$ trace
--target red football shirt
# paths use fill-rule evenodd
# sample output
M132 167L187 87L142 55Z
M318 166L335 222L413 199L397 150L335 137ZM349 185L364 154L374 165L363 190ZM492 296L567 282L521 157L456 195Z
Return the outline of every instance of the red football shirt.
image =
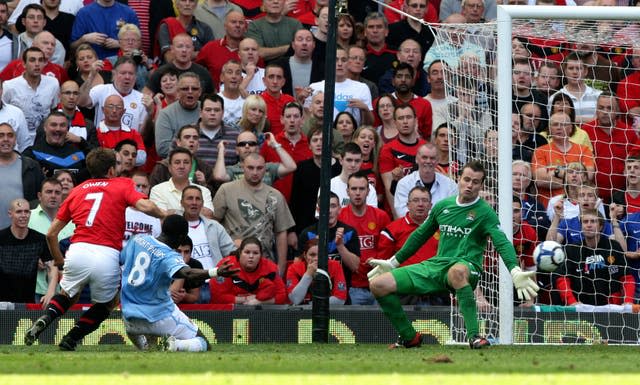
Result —
M240 61L237 49L230 49L227 45L225 36L222 39L211 41L205 44L199 52L195 61L197 63L207 68L210 74L216 90L219 89L222 66L228 61L233 59L234 60Z
M0 73L0 79L6 81L22 75L25 71L24 62L20 59L15 59L7 64L7 66ZM48 62L43 68L41 74L47 76L51 76L56 77L61 86L65 81L69 80L67 73L65 69L59 65L51 62Z
M610 201L612 190L624 190L625 186L625 179L624 172L626 156L640 147L640 141L636 133L621 120L617 120L614 127L608 128L609 132L601 127L596 119L582 125L581 128L588 134L592 144L597 170L595 174L595 181L598 188L598 195L606 202Z
M111 178L107 179L90 179L75 187L59 209L56 219L66 222L72 221L75 225L75 230L71 239L71 243L83 242L110 247L120 251L122 247L122 239L125 228L125 211L127 207L135 205L138 200L145 198L145 195L137 191L132 180L128 178Z
M280 134L276 135L276 140L289 154L297 164L305 160L312 158L313 155L310 150L307 138L304 134L301 134L301 139L294 144L286 136L283 130ZM281 178L276 179L273 184L273 187L279 190L288 202L290 201L294 174L293 173ZM277 151L272 148L265 142L261 149L261 154L265 159L266 162L280 163L281 161Z
M339 299L347 301L347 287L342 266L340 262L335 260L328 260L328 271L332 286L331 295ZM306 272L307 266L305 260L296 260L287 269L286 285L287 293L291 293L298 284ZM308 290L305 296L303 303L307 303L311 302L311 290Z
M96 131L97 141L101 147L106 148L114 149L119 142L126 139L130 139L136 142L138 151L146 151L143 140L139 132L133 129L127 127L123 127L119 130L109 130L102 122Z
M279 135L283 130L283 125L280 119L282 115L283 109L286 104L291 102L295 102L295 99L291 95L283 93L277 98L272 96L266 91L261 94L261 95L265 102L267 107L267 119L269 123L270 127L270 131L275 135Z
M420 137L415 143L410 144L402 142L399 138L395 138L395 139L383 145L380 151L378 165L378 170L381 175L386 172L390 172L397 167L400 166L403 170L404 175L406 175L413 171L413 169L416 165L416 155L419 147L427 142Z
M513 244L522 266L526 268L530 268L536 266L532 256L535 248L538 242L536 230L527 223L523 221L518 232L513 235Z
M277 265L272 261L263 257L260 261L256 270L250 272L242 270L237 257L233 256L228 256L220 261L217 266L219 267L225 263L230 263L232 267L240 269L236 276L232 277L218 277L210 281L211 302L221 304L235 304L236 296L242 296L255 295L258 300L265 301L274 298L276 304L284 304L288 302L284 281L280 278Z
M381 235L379 239L377 250L378 259L389 259L403 246L408 238L420 225L412 221L408 213L403 217L397 219L390 223L381 231ZM406 266L424 261L434 256L437 252L439 236L439 232L436 232L415 254L401 264L401 266Z
M366 263L368 259L373 259L377 258L377 248L381 230L390 223L390 219L386 212L375 207L371 206L367 206L365 213L362 217L356 216L353 212L350 204L341 209L338 220L352 226L357 232L360 243L360 265L357 271L352 274L352 287L369 288L367 274L372 268Z

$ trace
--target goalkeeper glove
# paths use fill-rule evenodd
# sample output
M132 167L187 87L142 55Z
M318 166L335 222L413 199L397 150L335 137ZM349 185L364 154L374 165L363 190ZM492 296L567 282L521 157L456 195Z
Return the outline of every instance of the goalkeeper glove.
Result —
M528 301L536 297L539 287L532 278L535 275L534 271L527 272L523 272L519 267L514 267L511 271L512 280L515 288L519 299Z
M373 267L373 268L367 275L369 281L373 280L373 279L382 274L390 271L396 268L400 265L395 256L387 260L383 259L373 259L367 262L369 265Z

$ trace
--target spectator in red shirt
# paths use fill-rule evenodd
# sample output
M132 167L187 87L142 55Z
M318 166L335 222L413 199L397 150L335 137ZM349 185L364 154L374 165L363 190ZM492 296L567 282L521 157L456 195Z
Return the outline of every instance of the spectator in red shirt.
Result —
M408 210L404 217L398 218L387 225L381 232L378 245L378 259L389 259L402 247L407 239L415 229L417 229L426 219L432 206L431 195L429 188L417 186L411 189L408 196L407 206ZM430 258L436 254L438 245L438 237L433 236L411 257L402 263L403 266L421 262Z
M267 119L269 122L271 132L275 135L281 134L283 128L283 124L281 120L281 116L284 106L289 103L295 101L293 96L282 91L286 81L285 76L285 70L281 65L273 63L268 65L265 69L263 81L264 81L265 90L261 95L266 104L267 110Z
M520 266L523 271L536 271L536 265L532 257L534 249L538 242L537 234L535 229L525 221L522 220L522 202L519 197L514 195L512 203L513 210L512 214L513 228L513 243L519 260ZM546 288L548 292L549 289L549 285L542 285L542 289ZM532 302L527 304L528 305L534 304Z
M310 303L312 299L310 289L318 269L318 238L314 238L308 240L303 247L303 254L295 259L289 267L287 271L286 287L290 302L295 305ZM347 287L342 267L339 261L329 259L328 262L328 272L330 279L331 295L328 302L332 305L343 305L347 298Z
M640 141L637 134L620 119L618 119L618 103L615 97L610 93L605 91L597 97L595 119L582 125L582 129L588 134L593 146L594 158L598 169L595 175L595 181L598 188L598 195L608 204L611 200L612 190L624 190L625 182L624 172L625 166L625 156L635 150L640 149Z
M39 48L43 51L45 55L46 63L42 69L42 75L51 76L57 79L60 85L69 79L66 70L61 66L51 61L56 41L55 37L49 31L43 31L34 36L32 46ZM0 74L0 79L5 80L9 80L22 75L25 71L25 67L22 59L18 58L9 62Z
M393 197L397 182L404 176L409 174L416 166L415 158L419 147L427 141L419 137L416 129L417 123L415 109L410 105L401 105L395 108L394 117L399 136L382 146L380 153L379 165L378 167L385 190L385 194L388 204L393 208Z
M133 139L137 144L136 166L142 166L146 161L146 150L141 135L134 129L127 126L122 123L122 117L125 113L124 100L118 95L111 95L106 98L102 108L104 116L104 120L99 123L96 132L98 143L101 147L113 149L120 142L125 139Z
M267 162L272 162L279 163L281 160L277 152L278 147L283 147L296 163L312 158L313 155L310 150L307 137L301 131L303 111L301 104L290 102L283 107L281 121L284 126L284 130L279 134L275 136L275 140L280 144L273 149L266 140L262 147L261 153ZM291 196L291 191L293 179L293 174L290 174L274 181L273 186L281 192L288 202Z
M640 154L634 153L628 155L625 161L625 171L624 175L626 179L626 185L625 189L613 192L612 202L625 206L627 214L631 214L640 212Z
M284 304L288 301L284 284L278 272L278 266L273 262L264 256L264 252L261 242L255 237L246 237L241 243L236 255L231 255L221 260L217 265L229 264L234 268L241 269L235 277L219 277L215 280L210 280L211 298L212 303L252 305L267 304Z
M238 53L239 43L244 39L247 28L246 21L242 13L235 11L231 11L226 16L224 22L225 36L220 39L211 41L204 45L202 49L198 52L195 62L207 68L210 74L216 90L219 89L222 66L231 59L240 60Z
M366 204L366 198L370 188L366 171L360 170L349 177L347 186L350 204L342 208L337 219L354 228L357 232L360 243L360 258L357 266L349 266L353 272L349 292L351 303L355 305L375 305L375 300L369 289L367 274L371 269L366 261L377 258L378 245L381 231L390 221L389 217L386 212L375 207Z

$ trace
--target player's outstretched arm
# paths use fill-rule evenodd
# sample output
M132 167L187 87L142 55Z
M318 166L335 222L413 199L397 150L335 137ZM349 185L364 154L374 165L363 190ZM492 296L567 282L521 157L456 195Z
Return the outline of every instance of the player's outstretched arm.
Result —
M159 208L155 203L148 199L141 199L136 202L135 207L138 210L152 216L157 218L162 219L169 214L164 210Z
M177 279L181 278L186 280L191 284L195 283L198 286L206 280L210 278L214 278L219 276L224 277L229 277L234 276L238 273L240 269L234 268L232 264L227 262L219 266L207 270L201 269L193 269L188 267L184 267L174 274L173 278Z

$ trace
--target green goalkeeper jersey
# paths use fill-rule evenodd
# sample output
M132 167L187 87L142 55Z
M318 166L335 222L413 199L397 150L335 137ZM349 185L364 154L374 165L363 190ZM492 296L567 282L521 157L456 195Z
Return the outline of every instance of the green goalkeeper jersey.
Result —
M475 265L481 272L483 265L484 252L487 242L487 237L491 237L494 246L501 256L509 271L518 265L515 249L500 227L497 215L491 206L479 198L471 204L459 204L456 196L451 196L436 203L424 223L417 228L407 240L403 247L395 254L397 260L401 263L406 260L416 252L436 231L440 230L440 236L437 253L433 258L442 259L463 260Z

